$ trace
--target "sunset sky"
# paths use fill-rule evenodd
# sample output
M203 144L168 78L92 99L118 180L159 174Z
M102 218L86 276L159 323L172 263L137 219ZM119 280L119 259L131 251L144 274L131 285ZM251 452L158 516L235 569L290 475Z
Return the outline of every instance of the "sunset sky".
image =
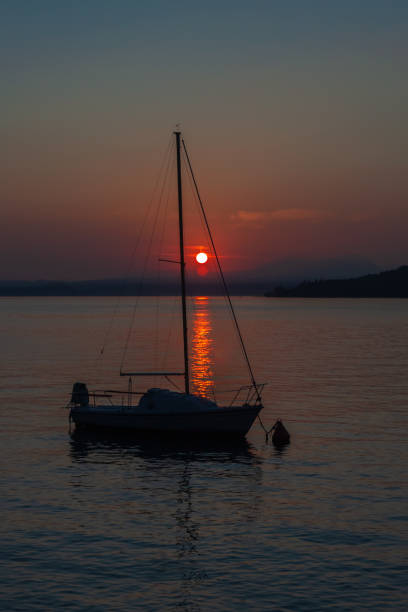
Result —
M39 1L2 0L0 11L1 83L0 279L89 279L123 276L172 131L179 122L187 143L220 252L230 272L272 268L287 260L322 261L348 258L373 262L383 269L408 263L407 161L408 157L408 3L402 0L230 1L105 0Z

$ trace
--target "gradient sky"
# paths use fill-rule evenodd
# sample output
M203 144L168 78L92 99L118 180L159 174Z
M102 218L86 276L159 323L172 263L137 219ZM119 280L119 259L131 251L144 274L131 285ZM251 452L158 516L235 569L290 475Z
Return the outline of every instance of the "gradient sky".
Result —
M219 249L230 271L267 267L285 259L314 260L360 257L386 268L408 263L407 225L408 91L408 3L404 1L290 1L194 1L74 0L68 2L3 0L0 6L1 83L0 279L88 279L123 275L172 130L179 121L189 147Z

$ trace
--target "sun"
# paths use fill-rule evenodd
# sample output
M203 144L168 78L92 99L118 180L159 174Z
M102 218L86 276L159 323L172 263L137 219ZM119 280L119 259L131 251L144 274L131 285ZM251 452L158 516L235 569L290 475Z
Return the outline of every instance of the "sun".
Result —
M200 252L196 255L196 259L197 263L201 264L205 264L208 260L208 255L204 252Z

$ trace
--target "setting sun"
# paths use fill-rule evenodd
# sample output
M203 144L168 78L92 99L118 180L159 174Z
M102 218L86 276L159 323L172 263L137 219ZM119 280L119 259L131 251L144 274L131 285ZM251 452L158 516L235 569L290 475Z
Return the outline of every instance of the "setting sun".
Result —
M207 262L208 261L208 257L206 253L204 252L199 252L196 256L196 260L198 263L203 264Z

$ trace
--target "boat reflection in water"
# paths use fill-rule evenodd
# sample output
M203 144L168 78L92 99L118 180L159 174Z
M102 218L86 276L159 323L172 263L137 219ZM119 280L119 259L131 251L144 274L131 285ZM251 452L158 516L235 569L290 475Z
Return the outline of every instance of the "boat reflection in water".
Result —
M102 429L98 430L75 428L70 435L70 457L73 462L82 462L97 456L101 459L106 458L108 462L115 463L117 458L121 456L121 464L126 456L130 461L136 457L148 461L153 461L202 462L213 461L219 463L226 463L261 466L262 460L253 446L243 437L225 439L211 436L207 438L183 435L169 436L165 433L155 432L131 432Z
M191 367L190 375L191 373L192 392L197 395L213 400L214 399L213 384L213 349L212 326L209 310L209 298L206 296L197 296L193 298L194 314L192 329L192 340L190 365Z
M213 439L199 440L185 436L176 440L165 436L141 434L126 437L87 431L76 430L71 436L69 452L73 471L73 494L79 502L82 498L92 502L89 516L82 517L82 529L91 531L94 541L101 539L107 557L115 558L119 546L122 565L131 567L131 572L121 575L121 587L129 602L136 604L142 598L146 609L156 609L158 599L165 609L201 610L201 603L208 587L214 580L214 557L208 554L208 547L213 547L221 565L228 563L228 555L235 551L224 551L225 531L229 529L232 519L238 530L233 543L240 547L247 536L248 526L260 520L262 501L259 491L262 487L262 461L245 438L218 441ZM244 531L240 539L239 528ZM160 579L156 576L160 567ZM155 578L152 590L152 574Z

